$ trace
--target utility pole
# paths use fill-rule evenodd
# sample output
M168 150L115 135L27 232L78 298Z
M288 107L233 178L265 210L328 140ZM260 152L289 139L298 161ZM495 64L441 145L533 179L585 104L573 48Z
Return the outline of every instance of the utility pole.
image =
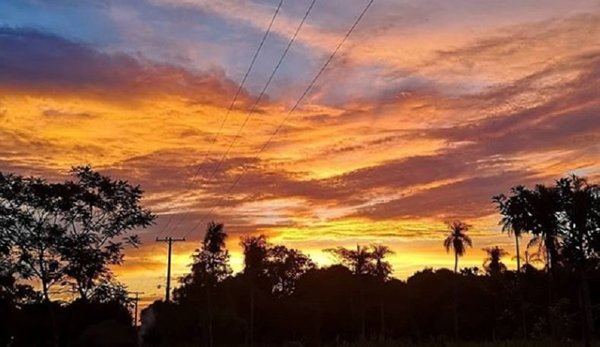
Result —
M138 323L138 306L139 296L140 294L144 294L144 292L129 292L129 294L132 294L136 296L133 298L132 298L134 302L134 327L137 327Z
M156 242L167 242L168 244L168 253L167 272L166 287L166 291L165 302L170 302L170 287L171 267L171 262L172 244L173 242L184 241L185 241L185 238L174 238L170 237L160 238L156 237Z

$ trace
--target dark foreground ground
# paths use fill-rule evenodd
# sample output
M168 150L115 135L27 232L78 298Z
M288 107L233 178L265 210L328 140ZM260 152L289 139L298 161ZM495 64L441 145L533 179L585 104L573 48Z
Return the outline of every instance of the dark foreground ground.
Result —
M585 346L582 342L574 341L562 341L540 340L531 340L529 341L507 341L485 342L445 342L441 341L426 343L415 344L408 342L397 341L379 342L369 342L342 344L324 345L324 347L410 347L580 347ZM288 343L280 346L256 346L259 347L303 347L302 343ZM194 345L169 345L169 347L190 347ZM600 341L594 341L591 346L594 347L600 347Z

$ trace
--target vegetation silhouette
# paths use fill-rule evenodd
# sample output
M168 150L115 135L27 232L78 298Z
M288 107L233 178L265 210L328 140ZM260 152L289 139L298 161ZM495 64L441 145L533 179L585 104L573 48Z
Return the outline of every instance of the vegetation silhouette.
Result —
M141 240L130 230L150 226L156 216L140 206L143 190L124 181L111 179L85 166L71 169L72 180L54 183L39 178L0 173L0 279L0 299L9 317L1 330L8 332L0 337L0 344L24 345L65 345L66 341L70 344L94 336L94 324L104 322L102 315L112 320L105 323L119 331L119 323L123 332L131 330L131 320L126 307L129 303L125 287L114 278L110 266L123 264L123 251L126 246L138 246ZM79 297L70 306L61 303L67 291L71 291ZM56 288L61 301L52 301L51 288ZM42 288L40 293L30 285L37 280Z
M470 224L457 220L449 223L443 247L454 256L454 270L425 268L403 281L392 277L393 270L388 258L393 252L387 245L373 244L326 249L338 263L320 268L302 251L271 243L265 235L250 235L240 238L245 263L242 272L232 273L227 242L228 235L225 224L210 222L197 250L192 254L190 272L181 278L170 302L156 301L141 312L141 328L137 332L131 318L127 288L115 279L110 267L124 263L123 249L141 243L132 230L152 225L155 216L140 205L142 189L102 175L86 166L72 169L73 179L54 184L39 178L0 173L0 345L21 346L142 346L329 345L436 345L496 345L545 346L594 345L600 300L600 187L574 175L557 180L554 185L518 186L491 199L499 211L501 229L514 239L517 267L513 272L502 262L509 254L499 246L487 246L481 268L459 268L459 259L473 243ZM544 266L533 266L536 253ZM521 240L531 238L522 253Z

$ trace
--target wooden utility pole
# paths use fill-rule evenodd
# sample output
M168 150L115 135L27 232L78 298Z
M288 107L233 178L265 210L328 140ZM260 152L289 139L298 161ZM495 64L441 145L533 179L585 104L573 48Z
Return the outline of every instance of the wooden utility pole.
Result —
M134 302L134 327L137 327L138 323L138 306L139 296L140 294L144 294L144 292L129 292L129 294L132 294L136 296L133 298L132 298Z
M172 242L185 241L185 238L174 238L170 237L160 238L156 237L156 242L167 242L168 244L168 255L167 270L166 289L165 302L170 302L170 287L171 267L171 262L172 246Z

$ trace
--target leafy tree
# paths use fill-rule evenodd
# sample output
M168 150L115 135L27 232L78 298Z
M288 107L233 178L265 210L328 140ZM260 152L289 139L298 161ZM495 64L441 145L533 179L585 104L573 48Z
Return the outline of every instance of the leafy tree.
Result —
M447 252L453 250L455 257L454 272L458 274L458 259L466 253L466 246L472 247L472 239L465 233L470 229L470 225L458 220L447 224L450 231L450 233L444 241L444 246Z
M366 300L365 279L366 276L372 276L382 282L387 280L392 271L391 265L384 260L386 256L393 253L388 247L381 245L374 245L369 248L363 246L357 245L355 250L342 247L324 250L332 253L341 263L350 268L354 275L359 277L360 298L359 302L360 306L361 322L361 339L364 339L366 334L366 312L365 304ZM380 300L379 304L380 314L380 337L383 337L385 328L384 311L384 303Z
M218 283L226 279L232 272L229 262L230 256L225 244L227 234L224 229L224 225L220 223L210 222L207 226L201 248L196 250L192 256L193 262L191 269L191 273L181 279L182 287L175 290L175 299L181 302L193 300L199 302L205 302L207 315L206 320L208 346L214 345L213 319L215 288ZM204 300L197 296L204 295Z
M598 265L600 258L600 245L598 241L600 237L600 187L590 184L584 179L574 175L557 181L556 187L560 200L561 211L559 215L562 231L562 254L567 264L579 278L580 284L580 294L582 305L582 315L586 344L589 345L593 327L593 315L587 273Z
M219 223L211 222L207 225L206 232L200 248L192 255L193 261L190 274L182 279L183 284L188 284L195 283L201 286L212 286L228 277L232 271L229 265L229 260L230 256L228 251L225 246L225 242L227 235L224 229L224 225Z
M131 306L132 302L128 295L128 291L126 286L119 282L111 279L105 279L97 284L93 289L89 297L89 301L95 303L115 303L119 305L124 307Z
M268 271L268 252L269 245L264 235L258 236L250 236L242 237L240 243L243 249L244 259L244 267L243 274L250 286L249 294L250 298L249 302L250 306L249 329L248 341L252 345L254 341L255 318L256 312L256 297L259 284L261 280L265 279Z
M502 230L508 233L509 236L514 236L515 241L517 268L517 272L520 272L521 264L520 239L522 235L530 230L531 226L529 215L530 211L528 199L529 193L524 186L519 185L511 189L511 195L508 197L503 194L497 195L492 198L502 216L501 220L499 224L502 225Z
M244 260L244 268L243 273L251 278L258 278L266 275L267 269L268 251L269 245L265 236L263 234L258 236L246 236L241 238L240 244L243 248Z
M373 266L373 273L379 280L383 281L388 280L392 272L392 267L390 263L385 260L386 256L395 254L389 247L383 245L371 245L371 257L374 263Z
M373 259L373 255L370 250L366 247L361 246L357 245L355 250L349 249L344 247L340 247L329 249L324 250L334 255L343 264L349 267L354 275L361 275L372 274L372 267L371 260Z
M37 279L41 282L42 295L45 301L50 301L49 291L50 287L60 282L66 276L66 265L62 258L60 243L66 233L65 226L60 223L62 217L60 207L63 201L60 186L56 184L51 184L42 179L30 177L26 178L11 174L7 175L0 173L0 248L9 254L7 261L14 265L16 271L24 280Z
M532 191L524 191L525 198L528 202L529 214L530 218L531 232L535 236L535 240L542 246L545 253L546 263L547 270L551 273L556 268L559 263L559 252L561 245L560 223L558 216L560 209L560 201L557 188L551 187L547 187L538 183Z
M300 276L316 267L310 258L297 249L290 249L282 245L277 245L272 247L268 248L268 275L272 283L272 292L281 295L290 296L294 291L296 286L296 282Z
M61 207L62 223L66 231L61 239L59 251L66 262L65 273L74 280L77 289L82 299L87 300L97 285L111 279L110 265L120 265L123 261L123 251L126 245L137 247L140 242L137 235L130 235L128 232L136 228L144 228L152 224L155 217L150 211L142 208L140 202L143 193L139 186L133 186L123 180L113 180L87 167L74 167L71 172L76 181L67 181L60 187L64 189Z
M483 266L486 271L489 275L495 276L500 274L506 271L507 269L504 263L501 262L502 257L509 255L505 250L497 246L493 247L485 248L483 250L487 253L487 257L484 261Z
M585 179L575 176L570 177L559 180L556 187L560 198L560 208L559 219L561 224L562 248L562 254L573 268L578 271L584 271L591 266L595 266L600 258L600 244L598 241L600 238L600 187L596 185L590 184Z
M21 278L28 279L36 278L40 281L44 300L49 301L49 288L54 285L74 284L83 300L89 299L98 284L113 280L109 265L117 265L123 263L123 250L125 246L140 244L137 236L128 234L133 228L150 226L155 216L140 206L142 192L140 188L119 180L113 180L86 167L74 167L71 172L75 179L60 183L50 183L40 178L0 174L0 248L10 249L10 260Z

